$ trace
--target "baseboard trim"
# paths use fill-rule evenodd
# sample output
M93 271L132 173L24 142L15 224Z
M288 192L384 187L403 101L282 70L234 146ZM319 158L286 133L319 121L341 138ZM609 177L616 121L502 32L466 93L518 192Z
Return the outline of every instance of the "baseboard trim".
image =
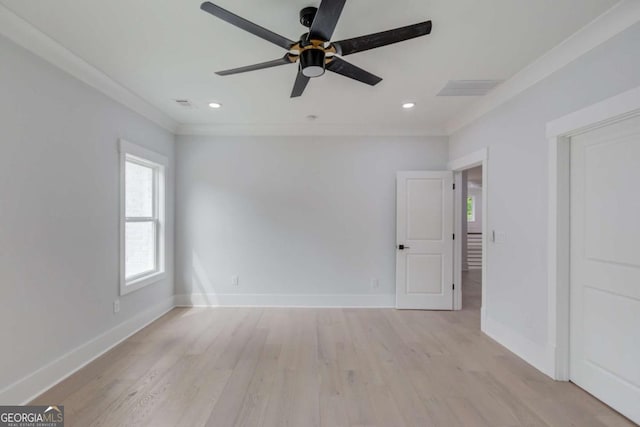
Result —
M541 345L534 342L523 336L512 329L486 315L483 316L483 332L497 342L540 371L552 378L555 378L555 349L547 345Z
M175 296L175 306L180 307L290 307L343 308L390 308L395 307L395 295L391 294L334 295L330 294L318 295L288 294L183 294Z
M58 358L29 375L0 390L0 403L7 405L25 405L47 390L62 381L99 357L129 337L145 327L174 308L174 297L170 297L166 301L151 308L120 324Z

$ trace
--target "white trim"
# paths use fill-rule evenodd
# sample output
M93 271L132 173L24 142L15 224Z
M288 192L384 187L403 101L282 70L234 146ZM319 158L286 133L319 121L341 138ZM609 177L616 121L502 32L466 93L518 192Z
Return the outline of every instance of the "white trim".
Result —
M468 271L468 265L463 264L463 240L458 238L458 243L454 242L453 275L453 283L458 288L453 290L453 310L457 311L462 309L462 271ZM463 236L461 219L463 206L457 200L462 198L464 194L464 183L462 173L458 172L454 172L454 183L455 187L454 194L454 235Z
M485 147L448 163L448 169L455 171L457 186L461 181L460 176L462 171L473 167L482 166L482 178L483 182L482 201L482 267L481 280L482 284L481 307L481 330L485 331L486 298L488 285L487 281L488 259L488 223L489 213L488 208L489 186L488 174L489 172L489 148ZM463 265L461 265L462 249L461 239L457 239L454 243L454 282L461 284L462 280L461 274ZM457 192L454 197L456 206L454 210L457 217L454 224L457 235L461 235L462 207L462 199ZM462 286L460 285L454 290L454 310L461 310L462 306Z
M4 6L0 4L0 33L22 47L28 50L104 94L114 100L155 123L174 134L178 126L177 122L122 85L117 82L36 28L31 24Z
M120 296L125 295L134 291L142 288L162 280L166 278L166 271L154 271L150 274L144 273L140 278L129 279L124 290L123 290L121 286L121 291Z
M329 294L316 295L294 294L184 294L175 296L175 303L177 307L300 307L331 308L395 308L395 294L389 294L333 295Z
M570 276L570 147L571 137L582 132L595 129L640 114L640 87L633 89L547 123L547 135L549 139L548 200L548 333L548 347L554 349L553 377L557 380L568 381L570 365L569 358L569 346L570 322L569 318Z
M559 137L551 139L549 144L548 216L548 278L548 295L547 299L548 311L548 338L549 346L555 349L555 356L553 379L564 381L569 381L569 275L570 219L570 138Z
M634 114L638 114L637 110L640 109L640 86L587 107L548 123L546 127L547 138L551 138L571 136L587 131L595 127L601 127L607 124L608 121L613 120L617 121Z
M168 157L137 144L131 143L124 139L119 139L119 152L125 154L129 154L142 160L143 161L147 160L153 163L167 167L169 166L169 161Z
M486 95L446 124L446 132L450 135L480 118L570 63L618 34L636 23L640 20L640 2L636 0L624 0L548 52Z
M214 125L198 124L194 125L186 124L179 125L176 131L176 135L209 136L335 136L447 136L446 130L439 128L419 129L407 127L388 127L368 124L364 125L352 125L325 123L304 123L302 124L222 124Z
M519 333L489 317L485 317L484 327L483 332L496 341L537 369L553 378L554 366L554 358L555 356L553 348L542 346L524 337Z
M116 346L120 343L156 320L174 308L173 297L169 297L165 302L147 310L105 332L56 359L29 375L0 390L0 401L4 404L25 405L50 388L59 383Z
M119 233L120 243L119 247L120 253L120 283L119 287L121 296L125 295L157 282L165 278L166 254L166 239L167 235L166 222L166 194L168 158L160 154L120 138L119 144L120 160L120 188ZM125 234L127 219L125 215L125 165L132 157L135 162L154 168L154 215L153 220L155 224L156 240L156 268L149 273L137 277L126 279L125 268Z
M460 171L482 165L488 158L488 148L484 148L477 151L471 153L462 157L449 161L448 165L448 169L454 171Z

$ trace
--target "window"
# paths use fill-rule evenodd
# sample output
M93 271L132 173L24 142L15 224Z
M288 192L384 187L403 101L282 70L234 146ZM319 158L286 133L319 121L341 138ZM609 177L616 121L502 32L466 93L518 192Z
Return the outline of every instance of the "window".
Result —
M470 222L475 222L475 197L473 196L468 196L467 199L467 221Z
M121 241L120 294L123 295L141 288L164 278L165 202L165 170L168 163L165 157L129 142L120 140L121 192L120 237Z

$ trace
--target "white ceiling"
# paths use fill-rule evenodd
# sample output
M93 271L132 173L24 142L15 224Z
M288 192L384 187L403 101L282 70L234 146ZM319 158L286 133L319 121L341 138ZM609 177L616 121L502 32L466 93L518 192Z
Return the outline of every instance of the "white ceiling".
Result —
M415 133L439 133L445 123L469 105L475 98L435 97L448 80L490 79L505 80L616 4L617 0L406 0L348 0L332 40L338 40L432 19L434 32L429 36L350 56L345 59L383 78L378 86L370 87L331 73L311 81L304 95L297 99L289 99L297 67L290 65L235 76L219 77L213 72L282 57L283 50L199 10L200 0L100 0L60 0L50 1L0 0L2 4L65 47L181 124L246 127L283 126L300 129L310 115L319 116L314 125L368 127L409 130ZM320 3L307 0L213 0L219 5L291 39L296 39L306 30L298 23L298 12L303 7ZM175 104L174 99L189 99L196 108L186 109ZM400 104L408 100L416 102L418 107L410 111L401 110ZM206 105L214 100L224 104L221 110L212 110Z

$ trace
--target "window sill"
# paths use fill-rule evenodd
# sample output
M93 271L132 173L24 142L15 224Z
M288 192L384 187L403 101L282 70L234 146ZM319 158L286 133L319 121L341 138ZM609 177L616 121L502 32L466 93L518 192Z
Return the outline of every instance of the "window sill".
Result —
M135 291L159 281L164 279L166 276L166 272L157 272L136 279L128 282L121 283L120 290L120 296L125 295Z

